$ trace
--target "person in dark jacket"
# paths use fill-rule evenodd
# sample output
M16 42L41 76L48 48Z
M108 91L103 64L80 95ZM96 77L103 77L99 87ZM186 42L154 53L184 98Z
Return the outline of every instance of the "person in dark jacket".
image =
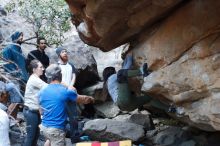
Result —
M5 65L4 66L4 70L8 72L15 76L20 78L20 76L22 80L26 82L27 81L29 76L25 67L26 66L25 59L24 55L22 53L21 44L23 40L23 33L18 31L17 31L11 35L12 43L11 43L4 48L2 53L3 55L3 59L9 63Z
M49 57L45 54L45 50L47 46L46 39L42 37L41 37L37 39L37 50L34 50L28 53L27 59L26 62L26 67L27 69L31 61L35 59L39 60L42 64L44 68L47 68L49 65ZM44 72L40 77L43 81L47 82L47 79Z

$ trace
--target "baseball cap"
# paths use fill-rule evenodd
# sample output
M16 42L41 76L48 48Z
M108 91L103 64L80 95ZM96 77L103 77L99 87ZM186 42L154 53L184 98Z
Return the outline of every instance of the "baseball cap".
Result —
M59 48L56 48L56 53L59 57L60 55L60 53L64 50L68 50L61 47L57 47Z

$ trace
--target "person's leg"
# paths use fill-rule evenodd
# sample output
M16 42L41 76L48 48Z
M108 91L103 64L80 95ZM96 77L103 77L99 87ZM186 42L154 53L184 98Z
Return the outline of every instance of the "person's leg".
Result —
M36 132L35 137L33 143L35 144L36 143L37 144L38 139L40 135L40 130L39 126L41 122L41 120L40 113L37 113L37 117L38 116L36 123L38 123L33 126L36 127L36 131L35 134Z
M41 130L43 134L47 140L44 145L50 146L48 145L55 146L64 146L66 145L65 140L65 132L63 130L55 128L47 127L43 127L45 126L41 125Z
M77 103L72 101L68 101L66 104L66 107L68 115L70 127L70 132L71 142L74 143L79 141L79 137L78 124L78 118L77 107Z
M40 119L39 118L39 113L32 112L29 110L25 108L24 109L24 116L26 120L26 130L27 134L25 138L24 146L36 146L37 144L37 142L39 134L39 129L38 124Z
M117 85L118 89L117 91L118 97L116 103L121 110L131 111L150 101L151 99L151 97L150 96L146 96L136 97L132 95L129 87L128 83L118 83Z
M128 82L128 78L131 77L139 76L142 75L141 71L139 69L135 70L121 69L120 69L117 74L117 81L120 83L127 83Z
M165 111L168 112L168 111L170 107L170 106L161 102L160 100L152 98L151 102L150 100L150 105L154 107Z
M117 74L117 78L119 83L123 83L127 82L128 78L132 77L139 76L143 75L145 77L149 75L150 74L148 70L148 66L146 62L144 65L143 63L143 66L138 69L134 70L133 68L133 70L129 69L120 69Z
M142 73L141 68L136 70L123 69L119 70L117 74L117 81L118 93L117 105L118 105L120 109L124 110L128 110L130 111L135 109L136 108L137 108L145 103L150 101L151 97L147 96L137 98L132 96L131 93L128 83L128 77L132 77L140 75L142 75Z
M122 69L131 69L131 68L133 64L133 58L132 54L127 54L126 58L124 60L122 65Z

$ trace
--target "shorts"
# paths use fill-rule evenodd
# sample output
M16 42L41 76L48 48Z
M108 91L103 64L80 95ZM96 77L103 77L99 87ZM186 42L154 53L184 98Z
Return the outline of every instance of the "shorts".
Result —
M46 127L42 125L39 125L40 128L40 132L44 135L46 139L50 140L51 146L65 146L65 131L57 128L50 127Z

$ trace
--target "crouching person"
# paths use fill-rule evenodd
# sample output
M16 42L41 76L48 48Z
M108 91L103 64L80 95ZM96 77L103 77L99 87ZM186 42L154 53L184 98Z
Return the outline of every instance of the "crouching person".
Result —
M19 89L15 84L11 82L7 83L5 83L1 81L0 82L0 87L2 88L4 87L5 92L5 96L7 96L8 97L6 102L5 105L8 106L7 111L8 115L12 118L16 119L17 118L17 114L19 106L23 104L23 97L19 90Z
M93 102L94 100L92 97L84 95L78 95L75 89L69 89L65 86L61 84L62 76L61 72L61 68L57 65L55 64L51 64L46 70L46 76L48 79L49 85L45 88L40 91L39 96L39 102L41 107L42 121L42 122L40 127L43 134L50 142L51 146L65 146L65 128L67 117L67 113L65 105L68 100L71 101L75 101L80 103L87 104Z

